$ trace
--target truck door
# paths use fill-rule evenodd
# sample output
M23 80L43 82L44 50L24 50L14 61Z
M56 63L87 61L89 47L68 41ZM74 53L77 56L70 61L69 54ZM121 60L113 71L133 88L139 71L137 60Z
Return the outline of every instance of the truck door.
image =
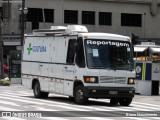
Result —
M67 54L66 61L66 65L64 65L64 71L63 69L64 75L64 94L72 96L73 92L73 87L74 73L75 67L74 63L75 51L76 38L72 38L68 40Z

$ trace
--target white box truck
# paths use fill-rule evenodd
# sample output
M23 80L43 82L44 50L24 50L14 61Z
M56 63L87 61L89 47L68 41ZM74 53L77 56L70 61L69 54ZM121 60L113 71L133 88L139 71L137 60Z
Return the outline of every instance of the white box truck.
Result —
M57 94L66 95L74 99L77 104L86 104L89 98L105 98L110 99L112 104L118 104L122 105L127 106L131 103L134 96L135 91L134 87L135 81L135 74L133 60L133 51L130 37L120 35L104 33L89 33L85 26L77 25L71 25L66 27L62 26L52 26L51 29L45 30L34 30L33 34L25 35L25 39L24 43L22 63L22 84L33 90L35 98L44 98L48 97L49 91Z

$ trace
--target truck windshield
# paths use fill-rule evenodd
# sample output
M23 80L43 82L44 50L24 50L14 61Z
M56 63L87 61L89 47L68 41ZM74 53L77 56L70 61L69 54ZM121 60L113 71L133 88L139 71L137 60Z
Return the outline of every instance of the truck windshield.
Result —
M132 48L130 43L129 42L108 40L95 40L87 39L85 40L84 41L85 49L86 53L86 57L87 63L88 68L93 69L105 69L122 70L133 70L134 64L133 66L133 61Z

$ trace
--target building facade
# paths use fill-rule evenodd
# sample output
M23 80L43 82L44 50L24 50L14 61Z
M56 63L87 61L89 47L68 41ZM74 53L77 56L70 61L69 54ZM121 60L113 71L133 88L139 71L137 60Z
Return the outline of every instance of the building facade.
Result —
M138 36L146 38L160 38L160 22L159 24L160 18L160 0L44 0L25 0L25 5L28 9L28 13L25 17L25 33L31 33L33 29L47 29L54 25L58 25L65 26L69 24L78 24L86 26L90 32L103 32L120 34L130 36L132 33ZM6 62L9 57L9 50L15 50L20 49L19 45L20 45L21 22L21 18L20 9L22 4L21 0L2 0L1 5L2 19L3 37L4 53L4 57L6 60Z

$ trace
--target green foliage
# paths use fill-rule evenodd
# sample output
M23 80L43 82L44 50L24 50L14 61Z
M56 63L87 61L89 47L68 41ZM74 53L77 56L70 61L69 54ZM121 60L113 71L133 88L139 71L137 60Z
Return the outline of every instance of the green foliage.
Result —
M0 81L0 85L3 85L3 81L1 79Z
M10 86L11 82L9 81L4 81L3 84L5 86Z
M5 78L0 80L0 85L9 86L11 85L11 82L9 78L7 77Z

